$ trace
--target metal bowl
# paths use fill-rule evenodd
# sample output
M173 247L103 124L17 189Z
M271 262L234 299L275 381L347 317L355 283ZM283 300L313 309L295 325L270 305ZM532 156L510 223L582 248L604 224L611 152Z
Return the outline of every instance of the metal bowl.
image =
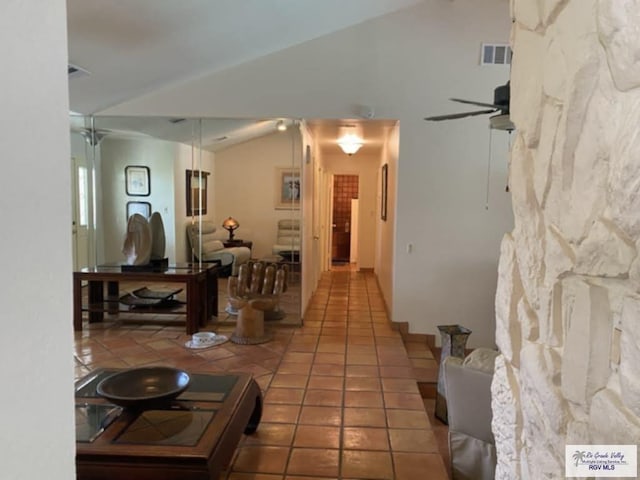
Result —
M97 386L96 390L99 395L116 404L125 407L144 408L167 402L177 397L190 385L190 375L185 371L168 367L141 367L116 373L102 380Z

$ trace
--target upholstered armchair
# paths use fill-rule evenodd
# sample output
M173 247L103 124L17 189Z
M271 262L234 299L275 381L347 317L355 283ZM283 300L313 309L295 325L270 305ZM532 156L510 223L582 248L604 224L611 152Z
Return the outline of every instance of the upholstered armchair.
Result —
M252 252L249 248L242 246L226 248L221 240L215 237L216 227L214 223L210 221L204 221L200 223L191 224L187 226L187 235L192 251L196 258L204 262L213 261L219 261L222 267L226 267L230 275L237 275L239 270L239 266L249 261Z
M276 244L273 245L272 250L273 254L282 256L289 261L298 261L291 257L299 257L301 240L300 223L299 219L282 219L278 221L278 226Z
M495 474L496 460L495 442L491 427L492 416L491 403L491 384L497 351L483 348L475 350L463 360L456 357L447 357L444 362L444 375L448 412L450 458L453 480L493 480Z
M231 338L232 342L242 344L255 344L267 342L271 337L265 333L264 325L265 311L272 311L278 308L279 299L285 288L288 270L288 266L279 266L274 264L266 265L261 262L243 264L239 268L239 273L237 277L229 277L228 286L229 304L238 314L236 328Z

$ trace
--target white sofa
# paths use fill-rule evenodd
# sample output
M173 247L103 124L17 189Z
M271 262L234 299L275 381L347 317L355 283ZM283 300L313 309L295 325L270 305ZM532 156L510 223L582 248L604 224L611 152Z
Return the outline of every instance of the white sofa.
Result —
M491 405L491 385L495 360L498 352L490 349L477 348L463 360L455 357L447 357L444 363L444 375L449 427L449 445L453 480L493 480L495 475L496 455L495 442L491 427L492 414Z
M216 227L214 223L210 221L203 221L201 228L199 223L191 224L187 226L187 235L194 257L204 262L211 261L219 261L224 268L232 275L237 275L239 266L251 259L251 250L243 246L225 248L222 240L215 237Z

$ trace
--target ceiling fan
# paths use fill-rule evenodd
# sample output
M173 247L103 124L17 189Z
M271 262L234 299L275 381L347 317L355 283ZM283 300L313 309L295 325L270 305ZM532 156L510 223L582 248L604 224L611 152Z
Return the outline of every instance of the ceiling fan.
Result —
M503 85L499 86L494 89L494 100L493 104L455 98L450 98L451 101L483 107L488 107L488 109L475 111L452 114L426 117L425 120L430 121L438 121L456 119L486 114L499 113L490 117L490 127L493 129L511 131L515 129L514 125L511 121L509 115L510 93L510 81Z

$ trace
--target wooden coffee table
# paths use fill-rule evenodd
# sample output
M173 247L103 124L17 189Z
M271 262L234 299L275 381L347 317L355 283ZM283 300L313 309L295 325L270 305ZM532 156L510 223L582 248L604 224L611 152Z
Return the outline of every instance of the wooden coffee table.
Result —
M174 480L216 480L228 465L243 433L248 434L255 432L262 414L262 397L260 388L249 374L229 374L191 373L191 385L176 400L165 406L150 410L138 411L117 407L97 395L96 386L102 379L120 370L109 370L96 370L77 382L75 388L76 410L76 456L77 478L81 480Z

